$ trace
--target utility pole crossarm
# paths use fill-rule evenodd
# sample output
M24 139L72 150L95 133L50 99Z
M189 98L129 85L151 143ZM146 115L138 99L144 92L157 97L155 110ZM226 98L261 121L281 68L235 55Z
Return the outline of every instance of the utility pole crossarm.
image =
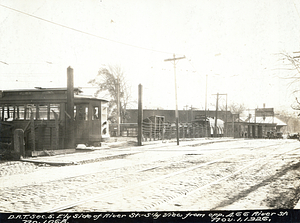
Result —
M175 58L176 57L173 58L163 60L165 61L173 61L181 59L185 59L186 58L184 55L183 57L179 57Z
M228 95L226 94L211 94L214 95Z

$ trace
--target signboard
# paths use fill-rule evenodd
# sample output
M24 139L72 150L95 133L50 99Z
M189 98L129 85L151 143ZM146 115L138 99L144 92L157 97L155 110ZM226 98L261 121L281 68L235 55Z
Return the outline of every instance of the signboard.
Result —
M258 108L256 109L255 110L255 116L257 117L261 117L274 116L274 108Z

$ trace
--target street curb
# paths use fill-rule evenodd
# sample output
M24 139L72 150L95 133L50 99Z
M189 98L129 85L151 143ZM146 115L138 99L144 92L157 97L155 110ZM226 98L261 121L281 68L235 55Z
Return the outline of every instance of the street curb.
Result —
M62 162L46 161L35 160L25 159L20 159L20 161L24 162L28 162L38 164L47 164L53 166L60 166L73 165L76 163L72 162Z
M79 161L73 162L75 161L53 161L41 160L43 159L41 156L40 160L26 159L20 159L20 161L24 162L28 162L38 164L44 164L52 166L60 166L77 165L101 161L101 160L112 159L119 157L123 157L125 156L134 154L134 152L130 153L124 153L113 155L105 155L93 158L87 159L83 159ZM196 141L189 141L191 145L179 145L179 147L196 146L204 145L209 144L221 142L232 141L232 139L223 140L216 140L208 141L204 140L199 142L200 141L194 140ZM176 141L173 142L173 141L166 144L164 143L151 143L141 146L141 148L147 148L160 145L162 147L166 147L173 146L175 145L171 145L177 142ZM82 151L90 152L95 151L95 149L87 148L83 149L78 149L78 152L84 152ZM136 148L140 146L129 146L128 149L132 148ZM114 146L111 148L115 148Z

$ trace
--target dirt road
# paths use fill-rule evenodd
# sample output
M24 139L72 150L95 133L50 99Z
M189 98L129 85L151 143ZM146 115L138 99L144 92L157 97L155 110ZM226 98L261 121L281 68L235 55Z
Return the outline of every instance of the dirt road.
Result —
M69 212L120 211L188 211L211 210L238 210L261 209L293 209L299 199L300 181L300 145L298 141L288 140L239 140L226 142L193 144L183 143L179 147L171 144L167 146L158 145L150 147L135 147L122 149L122 153L126 154L115 158L79 165L55 167L49 166L37 166L33 164L26 164L26 172L16 171L11 175L1 175L0 192L0 212L40 212L65 211ZM114 148L109 153L119 153L122 148Z

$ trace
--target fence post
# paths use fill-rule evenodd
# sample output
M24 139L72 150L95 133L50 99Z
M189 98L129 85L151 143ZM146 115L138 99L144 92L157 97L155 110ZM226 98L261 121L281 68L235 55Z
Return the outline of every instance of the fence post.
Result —
M142 146L142 124L143 116L142 99L142 86L143 85L139 84L138 89L139 93L138 91L138 146Z
M36 147L35 140L36 139L35 135L35 131L34 116L31 108L30 122L30 126L32 141L32 151L35 151Z
M150 141L152 141L152 121L150 124Z
M24 131L21 129L16 129L14 132L13 138L14 152L15 152L17 157L18 157L19 160L20 158L21 157L25 157L24 139Z

